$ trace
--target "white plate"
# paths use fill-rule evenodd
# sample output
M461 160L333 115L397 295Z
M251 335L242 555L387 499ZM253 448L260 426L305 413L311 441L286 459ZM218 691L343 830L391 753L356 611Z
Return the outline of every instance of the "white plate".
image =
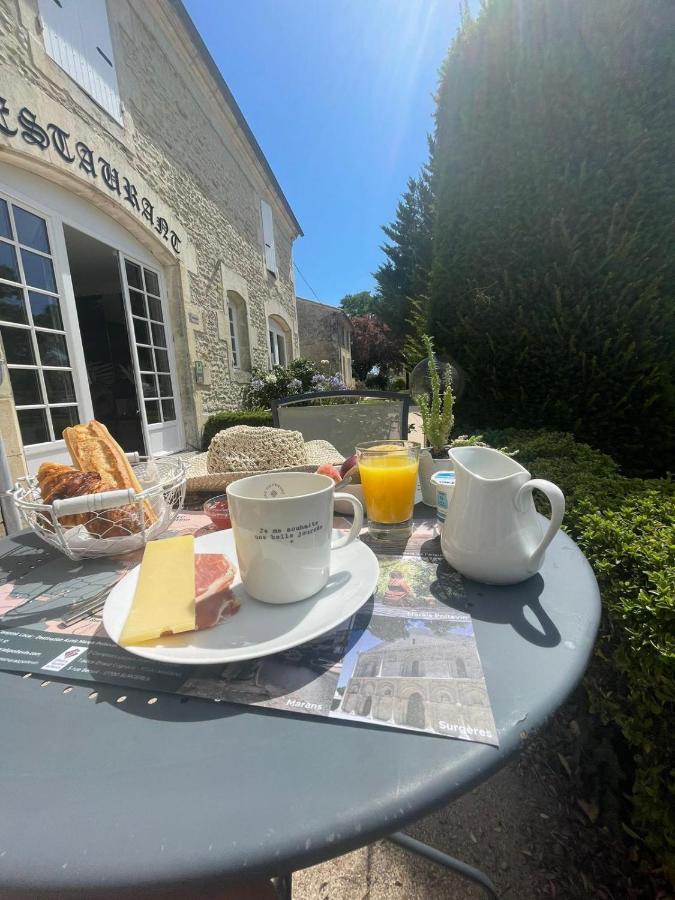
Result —
M250 597L244 590L238 572L231 588L242 606L236 614L213 628L167 637L149 643L123 647L131 653L150 660L176 664L195 665L235 662L270 655L307 642L329 631L347 619L361 607L374 592L379 572L377 559L369 547L357 540L346 547L332 552L330 580L325 588L311 598L295 603L277 605L262 603ZM117 643L131 606L139 573L140 565L115 585L107 599L103 612L103 624L109 636ZM201 553L223 553L235 563L237 559L232 530L211 533L195 539L195 551Z

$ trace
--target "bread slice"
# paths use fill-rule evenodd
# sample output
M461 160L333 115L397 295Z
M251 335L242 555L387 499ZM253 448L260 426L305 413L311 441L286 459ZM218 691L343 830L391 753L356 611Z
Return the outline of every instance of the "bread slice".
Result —
M110 482L116 490L132 488L139 494L143 489L122 449L102 423L92 419L91 422L66 428L63 432L63 438L69 451L75 466L83 471L99 473L104 480ZM144 504L146 526L156 522L156 516L147 500Z

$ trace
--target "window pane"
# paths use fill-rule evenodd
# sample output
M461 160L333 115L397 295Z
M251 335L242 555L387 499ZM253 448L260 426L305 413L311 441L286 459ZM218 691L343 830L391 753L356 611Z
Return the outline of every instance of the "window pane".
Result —
M287 365L286 364L285 341L283 337L277 334L278 358L279 365L283 366Z
M162 400L161 402L164 421L175 420L176 417L174 401L172 400Z
M166 350L157 349L155 350L156 368L157 372L170 372L168 354Z
M46 387L48 399L50 403L61 403L74 402L76 398L74 386L71 372L65 372L45 370L43 373Z
M34 355L30 330L14 328L4 326L0 328L6 359L8 363L22 364L27 365L34 365L36 361Z
M139 347L137 348L138 354L139 366L141 370L154 370L154 364L152 350L149 348Z
M79 416L77 406L70 406L66 407L54 407L50 408L55 439L61 439L63 430L68 427L79 424Z
M165 329L163 325L152 323L151 328L152 326L153 343L157 346L162 347L166 347Z
M51 440L48 427L46 414L44 409L36 409L34 410L18 410L17 413L22 439L24 445L35 444L45 442Z
M132 313L135 315L146 318L148 313L146 312L144 296L140 293L133 290L129 290Z
M0 241L0 278L17 282L21 280L19 276L16 254L13 246L9 244Z
M126 261L126 267L127 281L129 286L143 291L143 286L140 267L133 263Z
M136 343L149 344L150 342L150 335L147 322L141 319L133 318Z
M63 330L63 323L61 318L59 301L58 297L54 297L30 291L29 298L34 324L38 326Z
M44 252L49 253L50 249L45 221L41 218L14 205L14 217L16 228L18 241L22 244Z
M0 320L27 324L27 319L22 289L13 287L0 283Z
M43 399L37 369L10 369L9 374L14 397L14 401L17 406L26 405L35 405L44 403Z
M154 375L145 373L141 373L141 383L144 397L156 397L158 396L156 380Z
M0 236L6 237L11 239L12 236L6 200L0 199Z
M160 299L148 296L149 317L158 321L161 322L163 321L161 304Z
M144 269L146 289L148 293L150 293L159 296L159 287L158 278L156 274L150 270Z
M57 292L52 263L50 259L36 254L26 250L22 250L21 253L26 282L29 286L38 288L53 292Z
M69 363L68 351L64 336L56 333L36 331L36 336L42 365L67 367Z
M160 422L161 420L159 408L159 401L155 400L153 401L146 401L145 405L148 424L152 424Z
M160 396L169 397L173 395L172 385L170 376L166 375L158 375L159 392Z

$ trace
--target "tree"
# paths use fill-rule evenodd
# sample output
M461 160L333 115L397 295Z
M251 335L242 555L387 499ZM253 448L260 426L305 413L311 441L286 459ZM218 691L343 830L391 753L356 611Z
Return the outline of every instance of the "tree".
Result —
M369 291L362 291L358 293L345 295L340 302L340 307L347 315L351 316L362 315L375 312L375 299Z
M461 415L476 424L524 426L566 431L613 454L634 473L663 472L675 459L675 259L672 249L675 68L671 44L672 0L487 0L477 21L466 20L445 62L438 95L434 157L435 215L429 325L439 351L457 359L468 377Z
M369 370L375 365L385 370L397 363L400 357L398 346L393 337L389 327L372 314L365 314L351 317L351 322L353 329L351 341L352 365L354 373L359 379L364 380Z
M394 336L402 341L409 329L408 321L413 313L412 302L427 297L432 258L432 241L434 206L431 172L434 150L433 139L429 138L429 161L422 169L418 177L409 179L407 189L403 194L397 206L395 222L382 228L389 241L381 247L387 258L374 275L378 286L377 290L375 312L391 329ZM423 314L426 319L426 305Z

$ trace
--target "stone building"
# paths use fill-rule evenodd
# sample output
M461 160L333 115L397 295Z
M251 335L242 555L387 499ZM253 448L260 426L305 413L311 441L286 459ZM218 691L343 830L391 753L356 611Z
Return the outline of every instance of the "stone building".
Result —
M339 308L308 299L297 297L298 326L301 355L317 362L327 360L331 374L337 372L341 374L345 383L349 386L353 386L351 350L351 342L352 326L348 316Z
M68 425L98 417L127 449L160 455L198 444L201 427L209 413L238 404L252 366L287 360L299 354L292 247L301 229L246 121L179 0L13 0L0 2L0 334L4 380L0 388L0 428L14 477L46 460L69 461L60 433Z
M437 732L449 732L469 727L493 733L492 714L474 641L460 635L438 636L421 635L380 644L359 654L353 673L347 684L341 703L342 712L395 725L404 725Z

